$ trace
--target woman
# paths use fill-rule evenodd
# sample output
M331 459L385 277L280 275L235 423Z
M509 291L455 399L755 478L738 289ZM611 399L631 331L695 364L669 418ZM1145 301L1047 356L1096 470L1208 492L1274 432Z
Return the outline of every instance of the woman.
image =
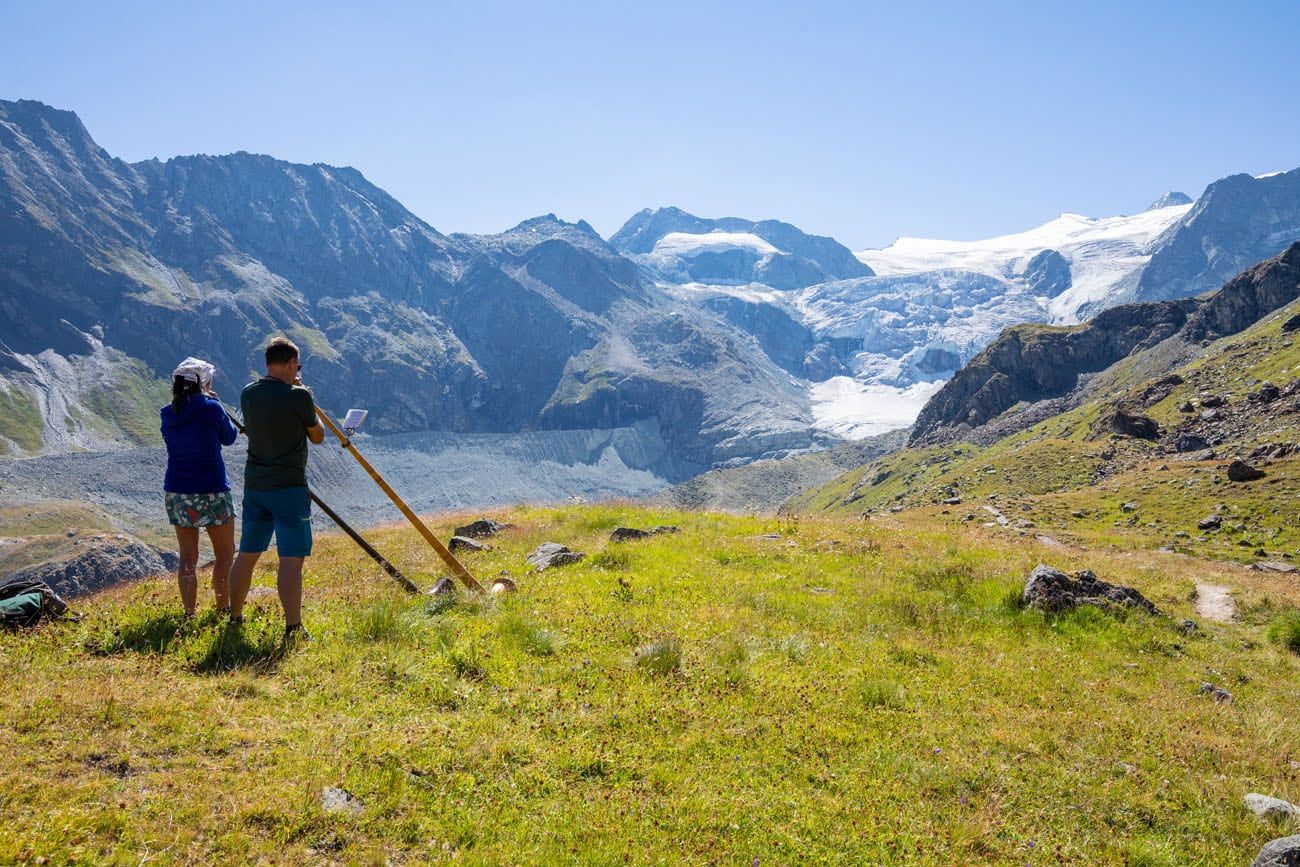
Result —
M229 612L228 578L234 555L234 506L220 447L233 444L238 433L211 387L215 368L207 362L192 357L184 359L173 373L172 402L160 410L162 435L169 455L164 483L166 508L170 523L174 526L179 548L178 583L186 617L194 616L197 599L196 567L199 555L199 527L205 527L214 552L212 584L218 610Z

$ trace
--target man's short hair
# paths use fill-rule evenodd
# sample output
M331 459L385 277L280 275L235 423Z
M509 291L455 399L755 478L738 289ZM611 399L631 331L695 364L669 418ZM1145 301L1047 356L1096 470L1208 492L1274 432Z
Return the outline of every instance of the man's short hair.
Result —
M265 350L265 361L268 366L286 363L299 358L299 348L288 338L281 336L270 341Z

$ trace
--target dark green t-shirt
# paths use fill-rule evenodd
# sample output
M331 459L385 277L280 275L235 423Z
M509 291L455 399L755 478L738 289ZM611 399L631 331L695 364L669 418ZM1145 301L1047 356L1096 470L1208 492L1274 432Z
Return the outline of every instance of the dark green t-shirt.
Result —
M292 487L305 487L308 452L307 429L317 423L314 401L311 392L303 386L294 386L277 379L266 377L247 385L241 393L241 406L248 437L248 454L245 471L245 488L253 490L273 490Z

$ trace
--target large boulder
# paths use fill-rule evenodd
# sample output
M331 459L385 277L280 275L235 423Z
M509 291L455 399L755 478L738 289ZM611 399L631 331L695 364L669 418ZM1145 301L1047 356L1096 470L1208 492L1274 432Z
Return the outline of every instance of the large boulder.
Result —
M1300 819L1300 808L1282 799L1258 793L1249 793L1244 796L1244 803L1247 809L1260 818L1269 819L1284 819L1295 818Z
M1234 460L1230 465L1227 471L1229 480L1235 482L1244 482L1256 480L1264 477L1266 473L1241 460Z
M1251 867L1300 867L1300 834L1287 837L1275 839L1264 846L1251 864Z
M1119 607L1136 607L1154 615L1160 613L1159 609L1135 589L1101 581L1091 571L1085 570L1076 573L1073 578L1061 571L1041 563L1031 573L1022 592L1022 605L1049 612L1066 611L1082 605L1093 605L1104 608Z
M1205 439L1198 435L1190 432L1180 432L1175 440L1174 445L1175 450L1180 453L1184 453L1202 451L1208 448L1208 443Z
M1146 416L1118 409L1106 419L1105 424L1116 433L1141 439L1152 440L1158 438L1160 431L1159 425L1152 419Z

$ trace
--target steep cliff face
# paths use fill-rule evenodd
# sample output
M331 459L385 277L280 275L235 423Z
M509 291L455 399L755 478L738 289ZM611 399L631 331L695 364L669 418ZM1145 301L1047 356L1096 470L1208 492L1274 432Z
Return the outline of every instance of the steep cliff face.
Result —
M1300 169L1259 177L1243 174L1233 175L1212 183L1189 212L1155 242L1151 259L1141 275L1131 299L1141 301L1189 296L1212 290L1252 265L1277 254L1300 239Z
M1081 375L1103 370L1132 353L1176 336L1192 342L1233 334L1300 296L1300 242L1279 255L1246 271L1207 299L1184 299L1125 305L1107 310L1083 325L1070 327L1020 326L1010 328L962 369L923 408L912 431L912 444L949 440L987 422L1019 402L1031 402L1063 396L1075 388Z

